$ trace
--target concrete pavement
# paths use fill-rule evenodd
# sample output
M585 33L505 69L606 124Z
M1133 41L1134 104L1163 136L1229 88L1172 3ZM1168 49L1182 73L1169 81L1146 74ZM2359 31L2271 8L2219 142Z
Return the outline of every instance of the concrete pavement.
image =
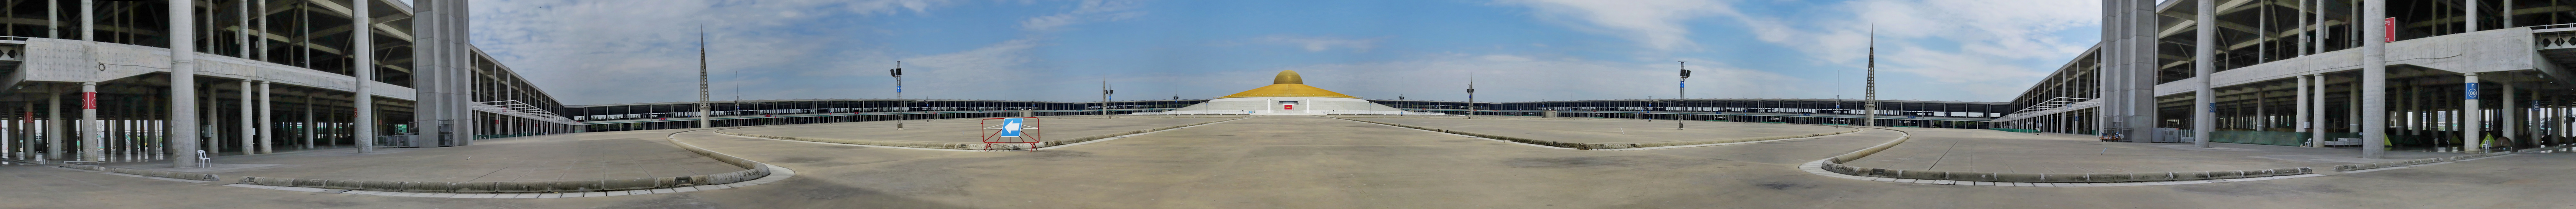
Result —
M2331 170L2334 165L2454 156L2461 154L2451 153L2390 151L2385 159L2359 159L2359 150L2350 148L2317 148L2221 143L2212 143L2213 148L2197 148L2185 143L2147 143L2101 142L2093 136L2083 135L2021 133L1972 129L1892 128L1911 132L1914 138L1891 149L1848 163L1854 166L1891 169L2017 173L2113 173L2215 171L2264 169L2294 167L2314 167L2320 170Z
M1 166L0 208L106 207L111 208L953 208L2301 208L2576 208L2576 201L2564 197L2576 183L2552 180L2576 177L2576 169L2561 165L2576 158L2567 154L2527 154L2406 169L2266 181L2167 186L2054 188L1921 185L1846 180L1804 173L1791 166L1886 141L1894 132L1879 130L1798 140L1644 151L1599 151L1550 149L1365 123L1308 116L1266 116L1061 149L1032 152L951 152L840 146L735 137L699 132L681 133L679 139L713 150L798 170L799 176L775 184L700 192L563 199L469 199L385 197L240 188L85 173L49 167Z
M216 157L209 168L170 168L166 162L144 162L114 163L107 166L118 167L218 174L231 181L243 176L345 180L470 182L518 182L600 180L699 175L739 171L743 169L673 147L661 138L677 130L639 131L560 134L480 140L473 146L426 148L380 148L376 153L358 154L352 149L330 149L259 155Z

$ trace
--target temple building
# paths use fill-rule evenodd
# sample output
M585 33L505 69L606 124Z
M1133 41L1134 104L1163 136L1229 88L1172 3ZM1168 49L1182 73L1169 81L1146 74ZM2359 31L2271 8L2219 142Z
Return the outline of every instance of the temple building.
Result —
M1283 70L1274 79L1274 84L1249 90L1242 92L1217 98L1205 103L1196 104L1171 111L1135 113L1136 114L1241 114L1264 115L1312 115L1335 114L1378 114L1389 115L1406 114L1437 115L1441 113L1406 112L1396 108L1371 102L1363 99L1303 84L1302 79L1298 73L1292 70Z

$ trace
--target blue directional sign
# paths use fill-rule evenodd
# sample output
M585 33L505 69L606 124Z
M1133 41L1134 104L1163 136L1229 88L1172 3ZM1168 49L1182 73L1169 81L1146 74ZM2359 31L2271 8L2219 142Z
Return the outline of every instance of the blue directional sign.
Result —
M1003 121L1002 126L1005 126L997 136L1000 137L1021 137L1023 118L1008 118Z

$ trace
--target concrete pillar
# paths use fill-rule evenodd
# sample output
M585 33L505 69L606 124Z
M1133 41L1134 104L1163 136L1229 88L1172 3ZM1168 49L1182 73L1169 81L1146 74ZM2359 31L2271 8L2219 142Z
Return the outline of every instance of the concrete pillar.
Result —
M359 153L369 153L373 151L374 147L372 139L376 135L374 129L375 124L372 103L372 93L369 87L373 80L375 68L373 50L352 50L358 59L353 59L355 76L355 91L353 95L354 116L351 122L353 132L350 136L359 147ZM351 31L353 40L353 48L362 49L373 49L372 40L371 12L368 0L352 1L352 27L357 29Z
M2385 41L2375 39L2385 36L2386 25L2372 22L2385 19L2385 0L2363 0L2361 9L2364 21L2356 24L2363 25L2363 47L2361 64L2363 68L2361 79L2362 85L2361 100L2363 145L2361 158L2381 159L2385 143L2386 111L2385 100L2387 72L2384 51Z
M62 159L63 139L74 135L65 130L69 124L63 117L61 100L62 93L58 92L57 86L49 86L46 91L49 96L47 110L45 111L48 115L44 140L45 154L43 159L50 160L57 160ZM34 146L27 146L30 151L35 151ZM35 144L32 138L28 144Z
M2466 73L2465 75L2463 98L2463 105L2460 109L2458 116L2458 124L2463 136L2463 153L2484 153L2482 134L2484 118L2480 109L2479 86L2480 79L2478 73Z
M315 115L315 94L308 92L303 95L303 120L298 125L299 132L302 136L302 147L308 150L315 149L317 134L313 132L316 130L317 123Z
M226 132L221 129L220 124L223 120L224 114L220 114L220 107L222 104L220 100L220 90L213 84L202 87L206 89L201 98L205 98L202 110L201 110L205 117L202 119L204 128L199 131L209 134L201 136L204 141L201 149L205 149L209 156L215 156L220 155L225 143L221 138L221 133Z
M60 22L56 19L60 16L59 13L60 8L59 1L47 0L47 5L47 34L46 38L61 39L60 32Z
M254 112L253 97L253 81L246 80L240 82L239 101L240 105L238 111L241 116L239 120L241 126L237 129L240 151L245 155L258 154L258 144L255 140L256 120L256 116Z
M268 21L268 8L266 5L267 1L252 1L255 5L256 9L252 10L260 13L256 17L258 20L255 30L260 31L255 34L258 38L254 42L259 50L256 56L258 60L265 61L271 61L266 51L270 49L268 44L269 40Z
M31 154L20 142L34 138L36 129L27 127L35 124L34 101L22 101L20 106L21 110L17 112L16 117L10 120L8 126L9 131L11 132L6 140L0 140L0 158L16 159L26 154Z
M243 58L250 58L250 40L249 36L250 26L248 19L251 12L249 5L250 0L240 0L235 2L236 20L236 47L240 54L236 56ZM245 150L245 154L252 153Z
M81 89L83 96L83 107L81 114L80 130L82 137L81 145L82 149L81 157L86 161L105 161L106 137L107 137L99 120L96 99L96 82L82 82Z
M80 40L89 41L95 41L93 38L96 30L94 26L97 19L93 14L95 10L93 1L89 0L80 1L80 8L79 12L80 22ZM93 43L83 43L86 44L95 44Z
M2325 53L2327 45L2325 41L2330 35L2324 23L2326 20L2326 5L2328 1L2324 0L2319 0L2315 3L2316 8L2308 10L2314 14L2314 22L2309 23L2312 28L2312 32L2317 34L2315 39L2308 41L2315 43L2313 53Z
M170 103L171 118L169 124L170 146L169 155L174 167L196 167L201 163L193 154L199 151L198 112L194 75L196 70L194 47L196 35L193 29L193 0L167 0L169 30L165 30L169 35L172 65L169 85L172 99Z
M2310 76L2314 81L2312 98L2308 104L2304 108L2316 114L2307 114L2303 113L2301 116L2310 122L2302 122L2303 131L2311 132L2309 142L2316 147L2324 147L2324 142L2326 138L2327 129L2326 128L2327 118L2325 117L2327 108L2325 99L2326 97L2327 76L2320 74L2315 74Z
M2194 146L2205 148L2211 146L2207 143L2211 140L2211 130L2216 128L2215 108L2216 102L2215 97L2216 91L2212 90L2209 80L2215 69L2215 33L2218 29L2215 25L2217 13L2213 1L2197 1L2196 7L2196 38L2194 56L2194 82L2192 86L2196 87L2194 104L2193 119Z
M257 135L258 145L257 153L272 153L274 145L277 142L273 136L276 132L274 128L273 111L272 106L274 102L272 91L270 87L270 81L258 81L259 98L257 120L258 127L254 130L260 131Z
M2301 75L2296 77L2297 96L2295 96L2297 104L2293 106L2296 111L2295 123L2293 132L2300 132L2309 129L2312 122L2310 112L2311 102L2316 102L2310 98L2311 81L2311 76L2307 75ZM2312 140L2307 144L2311 147L2323 146L2321 143Z
M450 55L441 50L448 45L442 44L447 35L440 32L445 30L445 19L440 17L450 12L446 7L436 4L441 0L414 0L416 14L414 18L415 40L413 69L417 76L413 76L417 96L414 122L419 125L421 137L427 137L429 141L451 140L455 137L442 134L440 130L452 130L453 118L447 117L445 106L455 102L446 98L443 93L450 84L447 71L451 71L443 60Z
M2478 3L2482 0L2465 0L2465 5L2464 10L2466 11L2464 17L2466 20L2466 25L2465 23L2463 32L2472 32L2479 31L2478 22L2479 10Z
M2496 122L2499 129L2500 137L2508 138L2519 141L2526 141L2531 138L2522 137L2518 127L2523 119L2521 116L2524 110L2516 108L2517 91L2511 81L2507 81L2497 83L2502 90L2503 101L2499 105L2500 119ZM2497 143L2510 143L2505 141L2500 141ZM2522 145L2522 143L2509 144L2512 145Z
M2310 0L2298 0L2297 12L2292 15L2298 15L2298 27L2300 31L2297 37L2298 42L2296 51L2298 56L2304 56L2312 53L2310 50L2310 34L2314 31L2308 15L2304 15L2314 9L2310 5Z

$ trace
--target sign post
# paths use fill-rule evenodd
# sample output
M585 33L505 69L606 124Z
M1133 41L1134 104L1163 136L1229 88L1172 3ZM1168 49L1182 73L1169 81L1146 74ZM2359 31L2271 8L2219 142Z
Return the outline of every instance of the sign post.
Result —
M984 127L980 130L982 137L982 142L986 144L983 150L995 150L994 144L1029 144L1028 151L1034 151L1044 145L1040 133L1039 118L1033 117L1019 117L1015 118L985 118L978 127ZM1002 148L1011 149L1017 149L1013 146L1005 145Z

